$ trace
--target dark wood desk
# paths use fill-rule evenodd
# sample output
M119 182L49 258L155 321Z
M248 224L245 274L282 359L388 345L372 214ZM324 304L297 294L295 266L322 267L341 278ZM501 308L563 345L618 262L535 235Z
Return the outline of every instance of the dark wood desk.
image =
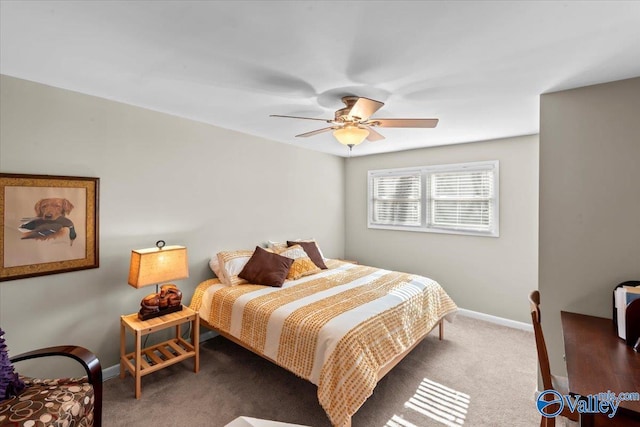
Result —
M564 340L565 354L570 392L584 396L610 391L615 393L640 391L640 355L618 337L613 321L609 319L562 311L561 316ZM605 416L592 416L588 414L581 414L581 426L606 425L616 425L633 426L640 425L640 401L623 401L620 405L614 419L610 420Z

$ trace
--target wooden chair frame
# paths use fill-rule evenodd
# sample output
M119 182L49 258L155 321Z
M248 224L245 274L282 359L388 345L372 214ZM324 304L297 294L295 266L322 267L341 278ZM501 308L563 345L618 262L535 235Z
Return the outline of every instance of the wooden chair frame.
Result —
M530 308L533 328L536 342L536 346L540 371L543 383L544 390L556 390L550 368L548 353L541 325L540 298L540 294L538 290L534 290L529 294ZM574 421L579 421L579 414L572 412L565 406L562 411L558 416L562 416ZM549 418L541 415L540 427L555 427L556 418Z

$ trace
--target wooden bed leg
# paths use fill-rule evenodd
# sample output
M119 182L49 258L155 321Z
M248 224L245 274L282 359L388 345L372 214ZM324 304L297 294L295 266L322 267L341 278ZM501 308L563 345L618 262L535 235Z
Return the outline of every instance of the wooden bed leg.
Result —
M444 321L442 320L440 320L439 325L439 340L443 340L444 334Z

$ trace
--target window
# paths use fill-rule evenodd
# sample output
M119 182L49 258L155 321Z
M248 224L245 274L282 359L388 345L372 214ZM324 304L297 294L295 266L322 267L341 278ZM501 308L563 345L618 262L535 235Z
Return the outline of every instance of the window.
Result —
M498 216L499 161L470 163L369 171L368 176L369 195L368 222L369 228L374 228L475 235L499 236Z

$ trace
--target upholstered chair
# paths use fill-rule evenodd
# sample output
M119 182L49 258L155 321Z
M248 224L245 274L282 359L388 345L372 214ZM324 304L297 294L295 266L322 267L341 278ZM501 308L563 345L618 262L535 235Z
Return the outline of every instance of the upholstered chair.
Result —
M50 426L63 427L67 426L88 427L101 427L102 415L102 374L100 362L95 355L83 347L67 345L45 348L18 355L10 359L11 364L30 359L37 359L53 356L64 356L75 360L83 367L88 375L78 378L66 378L44 379L33 378L20 375L16 379L17 383L24 383L24 389L21 384L17 387L18 393L10 396L0 396L0 426Z

